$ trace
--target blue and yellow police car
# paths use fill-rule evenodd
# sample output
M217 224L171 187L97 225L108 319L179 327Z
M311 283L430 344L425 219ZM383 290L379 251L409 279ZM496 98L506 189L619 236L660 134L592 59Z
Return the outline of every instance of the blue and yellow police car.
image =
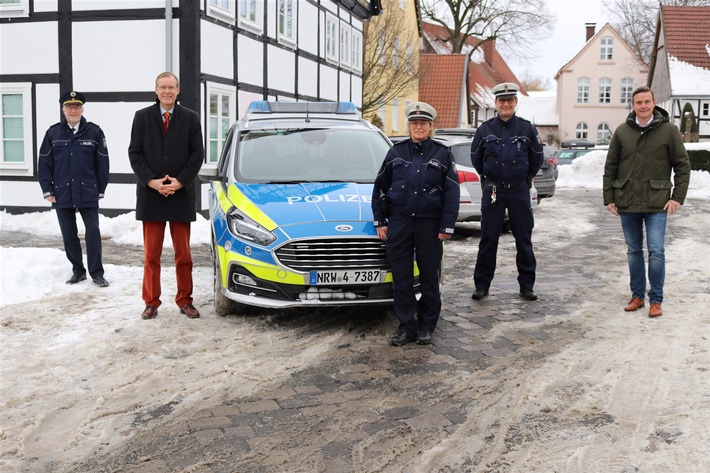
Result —
M345 102L290 102L258 101L251 103L244 117L230 128L215 171L210 175L209 210L211 219L216 312L221 315L246 312L250 306L274 308L367 304L382 305L392 302L391 276L386 259L384 244L376 236L370 202L374 178L391 144L381 131L362 118L353 103Z

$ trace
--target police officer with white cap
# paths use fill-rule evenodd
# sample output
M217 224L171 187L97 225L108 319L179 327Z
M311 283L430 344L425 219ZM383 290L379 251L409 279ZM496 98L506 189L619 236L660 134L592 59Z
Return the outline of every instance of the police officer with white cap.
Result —
M410 138L396 144L388 151L374 183L372 207L378 237L386 242L387 258L393 274L394 311L399 321L399 333L390 340L393 345L400 346L416 341L420 344L429 344L440 314L441 305L439 272L443 253L442 241L452 237L459 208L459 186L452 154L447 147L433 140L435 109L425 102L414 102L405 111L408 118ZM417 302L414 286L413 262L415 255L418 267L421 296Z
M475 291L471 297L477 301L487 296L495 273L498 243L507 211L512 234L516 241L518 280L521 298L531 301L538 300L534 290L536 263L531 239L534 222L529 193L533 178L542 165L544 157L542 144L536 129L530 122L515 115L519 85L508 82L496 85L492 90L495 97L497 116L483 123L476 131L471 150L472 162L480 177L483 188L481 211L481 235L474 275Z
M80 213L84 223L87 255L88 271L94 283L100 287L107 287L102 260L101 234L99 227L99 199L103 198L109 179L109 158L104 133L99 126L86 120L83 116L83 107L86 100L84 94L71 90L60 97L62 116L60 121L49 128L40 147L38 163L38 178L44 197L56 211L64 244L65 253L72 266L72 275L66 284L75 284L86 279L87 270L83 263L82 252L76 221L76 212Z

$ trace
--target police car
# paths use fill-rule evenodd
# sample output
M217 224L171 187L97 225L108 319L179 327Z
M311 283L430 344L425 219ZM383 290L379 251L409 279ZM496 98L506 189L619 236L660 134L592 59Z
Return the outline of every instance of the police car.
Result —
M391 144L381 131L362 119L353 103L276 102L258 101L251 104L243 118L230 128L215 172L200 174L210 179L209 208L211 222L216 312L221 315L243 312L250 306L277 308L335 305L387 304L392 302L391 274L386 259L384 243L377 238L371 210L371 198L374 179Z

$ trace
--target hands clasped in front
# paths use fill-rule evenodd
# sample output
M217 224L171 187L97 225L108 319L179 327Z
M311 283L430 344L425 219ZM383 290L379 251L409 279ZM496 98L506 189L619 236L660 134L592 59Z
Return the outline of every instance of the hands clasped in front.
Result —
M154 179L148 182L148 186L154 189L158 192L165 197L168 197L183 187L183 186L177 179L166 174L163 178Z

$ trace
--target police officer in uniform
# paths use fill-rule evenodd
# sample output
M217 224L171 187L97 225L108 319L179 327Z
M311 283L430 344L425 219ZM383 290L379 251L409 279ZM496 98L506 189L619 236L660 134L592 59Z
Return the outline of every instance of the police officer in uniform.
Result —
M399 322L398 334L391 339L392 345L401 346L416 340L419 344L429 344L439 317L441 306L439 273L443 252L442 241L452 237L459 207L459 185L452 155L447 147L432 140L436 111L428 104L416 101L406 109L410 138L396 144L388 151L374 183L372 207L378 237L386 242L387 259L393 274L394 310ZM417 302L414 287L413 263L415 255L419 270L421 297Z
M103 198L109 179L109 159L104 132L99 126L86 120L83 116L84 95L75 91L62 94L59 101L62 107L62 120L49 128L40 147L38 163L38 176L43 195L56 211L67 258L71 262L73 274L66 284L75 284L86 279L86 269L83 263L81 246L76 221L76 212L80 213L84 223L87 255L88 271L94 283L101 288L109 285L104 276L101 239L99 224L99 200Z
M513 83L500 83L492 89L495 99L497 116L485 122L477 129L471 148L472 163L479 174L483 188L481 211L481 236L474 274L475 290L471 298L480 300L487 296L495 273L498 243L507 209L512 234L515 239L517 253L516 260L521 298L531 301L538 300L534 290L536 264L531 237L534 223L529 190L532 184L532 180L542 165L544 157L542 144L535 128L530 122L515 115L519 86Z

